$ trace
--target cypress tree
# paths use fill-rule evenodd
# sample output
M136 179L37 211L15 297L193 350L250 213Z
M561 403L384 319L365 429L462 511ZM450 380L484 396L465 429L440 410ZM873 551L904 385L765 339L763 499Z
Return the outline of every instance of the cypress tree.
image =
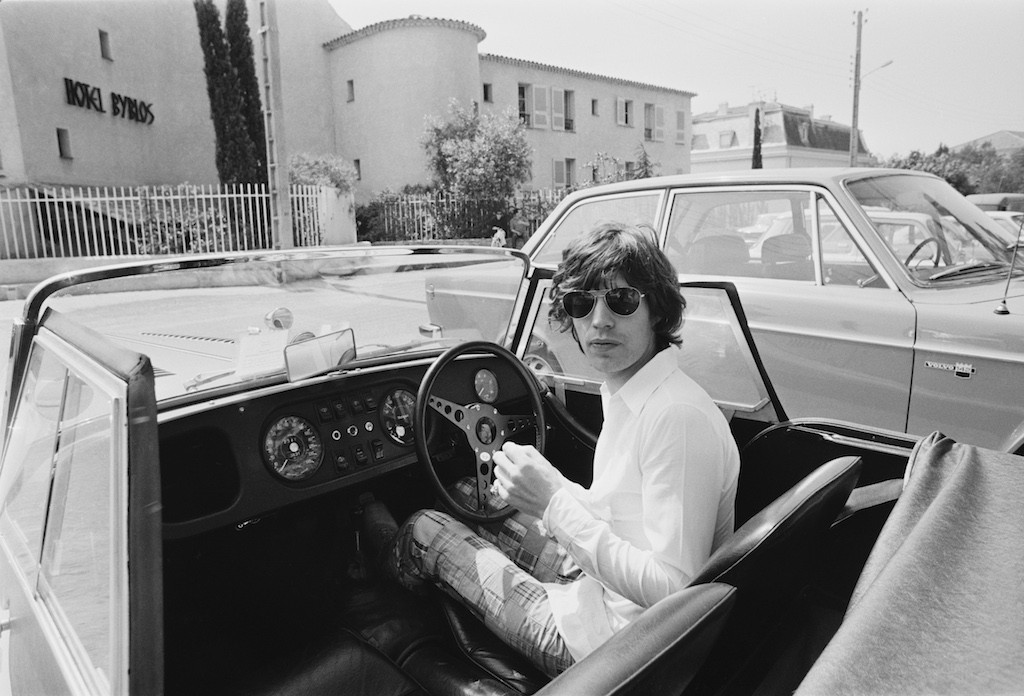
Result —
M247 132L242 114L242 100L239 93L237 77L230 63L228 48L220 22L220 12L211 0L195 0L194 4L204 58L204 71L216 141L215 159L219 179L223 185L250 181L253 173L256 169L254 148Z
M763 166L761 148L761 138L760 113L760 109L755 109L753 143L752 169L761 169Z
M242 103L242 114L247 134L253 146L255 159L255 169L247 181L254 183L267 183L265 127L260 95L260 88L256 73L253 44L251 40L245 0L228 0L225 17L225 34L229 52L229 59L237 77L239 93Z

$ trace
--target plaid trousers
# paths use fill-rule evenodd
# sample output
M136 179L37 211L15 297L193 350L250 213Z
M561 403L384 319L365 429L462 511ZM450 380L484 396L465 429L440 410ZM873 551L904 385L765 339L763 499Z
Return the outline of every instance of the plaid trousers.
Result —
M579 576L580 570L558 543L539 532L539 520L519 513L501 522L474 530L445 513L434 510L422 510L413 514L399 529L387 564L389 572L405 587L415 590L425 582L432 583L469 608L498 637L553 678L574 662L557 629L542 582L570 582ZM452 490L455 497L468 493L475 483L460 484L467 486L466 491Z

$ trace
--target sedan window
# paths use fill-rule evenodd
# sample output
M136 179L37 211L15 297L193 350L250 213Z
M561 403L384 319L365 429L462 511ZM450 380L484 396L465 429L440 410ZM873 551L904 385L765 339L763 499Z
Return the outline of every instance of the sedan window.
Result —
M653 231L657 229L657 214L661 195L659 191L628 195L623 195L584 200L563 215L534 257L535 263L556 265L561 261L563 249L575 238L584 232L603 222L613 222L649 228Z
M822 262L822 274L823 282L828 285L854 285L860 287L884 287L884 283L875 269L865 256L852 235L823 197L817 196L819 245Z
M679 192L673 197L666 252L679 272L728 276L781 278L814 280L809 219L810 193L802 191L703 191Z

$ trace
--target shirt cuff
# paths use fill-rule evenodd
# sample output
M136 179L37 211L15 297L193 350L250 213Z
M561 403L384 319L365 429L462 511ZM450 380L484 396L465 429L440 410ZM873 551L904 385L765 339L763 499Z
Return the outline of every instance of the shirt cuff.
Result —
M542 517L542 521L550 536L559 541L566 548L578 534L584 525L591 520L592 516L579 500L568 490L561 487L551 498Z

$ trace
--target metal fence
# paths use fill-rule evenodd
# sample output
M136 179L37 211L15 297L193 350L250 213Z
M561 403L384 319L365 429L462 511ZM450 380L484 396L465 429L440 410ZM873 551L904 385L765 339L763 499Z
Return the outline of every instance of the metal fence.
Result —
M60 187L26 186L0 190L0 259L50 258L88 256L120 256L265 249L272 248L269 194L265 185L196 186L184 184L175 186L135 187ZM294 245L301 246L319 245L324 238L322 186L291 186L290 193Z
M469 199L441 193L419 194L387 194L380 197L384 239L406 241L423 241L491 236L493 226L503 227L510 235L514 230L526 237L530 236L553 208L567 194L564 189L520 191L511 203L512 218L507 220L501 215L509 210L509 203L503 200Z

